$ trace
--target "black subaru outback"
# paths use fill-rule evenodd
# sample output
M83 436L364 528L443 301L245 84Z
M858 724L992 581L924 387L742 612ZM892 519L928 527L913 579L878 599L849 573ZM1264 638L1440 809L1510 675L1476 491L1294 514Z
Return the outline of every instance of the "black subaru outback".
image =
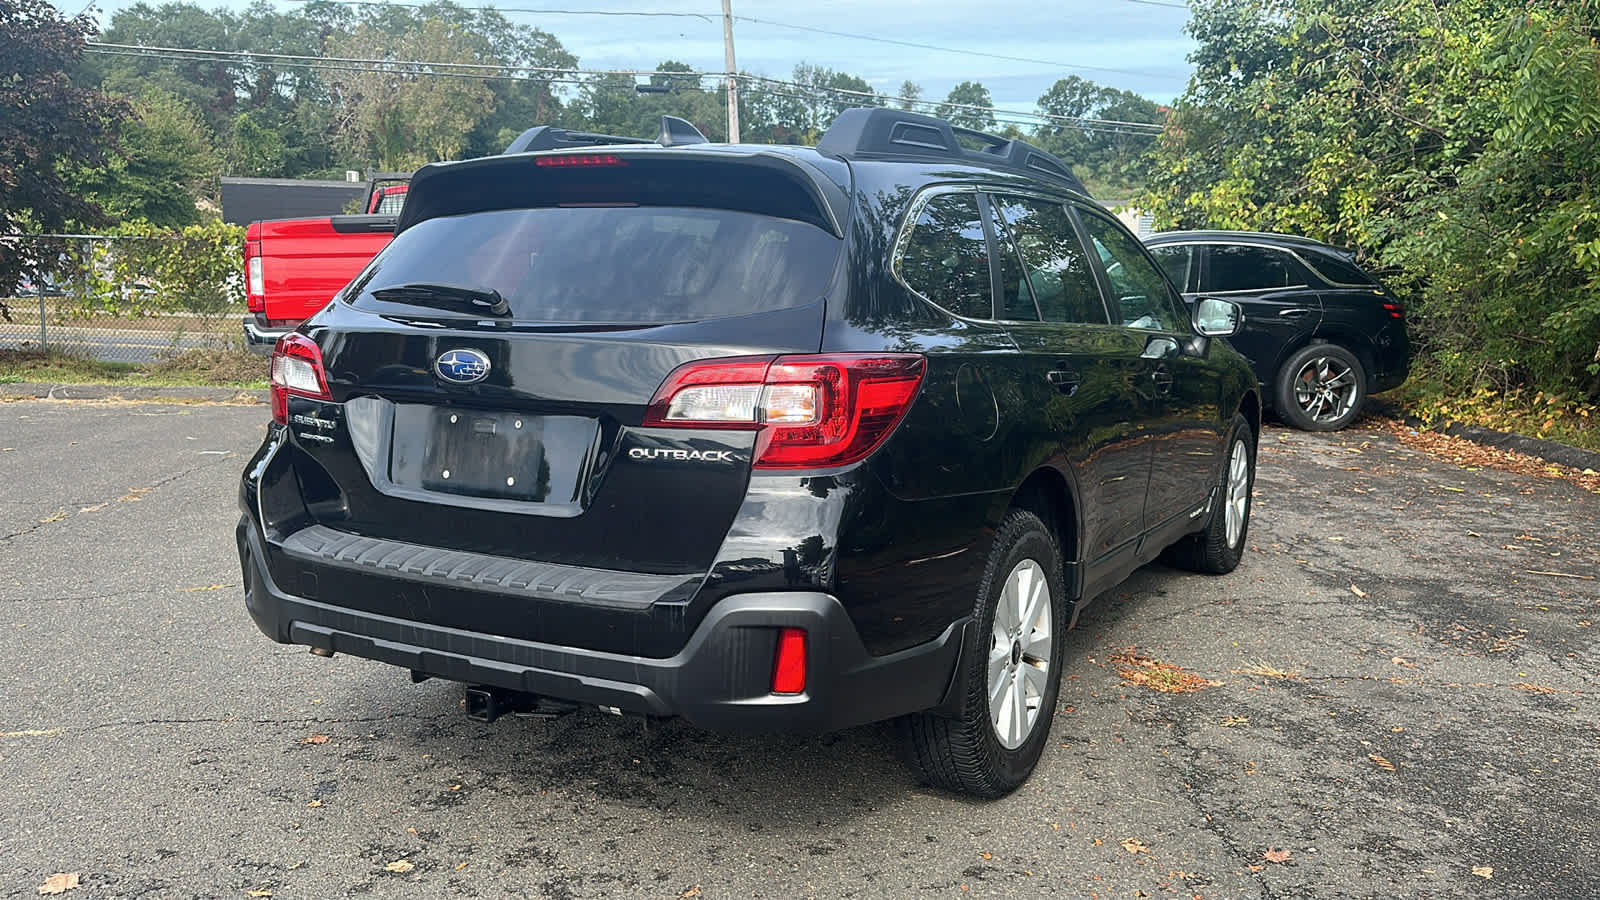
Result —
M677 122L652 143L542 129L500 156L424 167L414 178L392 242L332 303L279 343L273 357L273 427L243 475L238 542L250 615L273 640L355 655L470 685L468 707L486 719L509 709L578 707L684 719L710 729L827 730L898 717L912 762L929 783L991 797L1018 787L1040 759L1057 701L1065 636L1086 602L1157 556L1204 573L1232 571L1245 544L1261 405L1250 369L1220 338L1238 329L1237 305L1202 299L1192 313L1137 239L1093 202L1063 163L1038 149L892 109L855 109L842 114L816 148L712 145Z

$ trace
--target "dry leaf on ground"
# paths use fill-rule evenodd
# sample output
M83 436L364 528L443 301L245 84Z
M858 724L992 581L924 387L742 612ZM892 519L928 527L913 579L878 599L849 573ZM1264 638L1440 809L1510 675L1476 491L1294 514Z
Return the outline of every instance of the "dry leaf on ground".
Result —
M1473 875L1488 879L1492 878L1494 870L1492 866L1474 866L1471 871Z
M1136 838L1128 838L1121 842L1122 848L1128 852L1134 854L1150 852L1149 847Z
M1395 772L1396 768L1395 764L1379 754L1368 754L1368 758L1379 767L1391 772Z
M322 744L327 743L330 739L327 735L315 734L298 741L302 744Z
M52 895L61 894L70 889L74 889L80 887L80 873L75 872L71 873L56 873L50 876L36 889L39 895Z
M412 871L415 867L413 863L405 859L401 859L387 864L384 867L386 871L398 873L404 873Z
M1280 864L1287 862L1291 857L1291 851L1287 849L1269 849L1263 853L1263 857L1267 862Z
M1367 592L1352 583L1350 586L1350 591L1359 598L1366 598L1369 596Z
M1137 655L1135 648L1131 647L1121 653L1110 656L1111 663L1116 664L1118 676L1131 683L1142 685L1158 692L1181 693L1198 691L1206 687L1219 685L1221 682L1204 679L1175 665Z
M262 889L260 890L252 890L246 891L246 896L253 898L262 898L274 896L272 890Z

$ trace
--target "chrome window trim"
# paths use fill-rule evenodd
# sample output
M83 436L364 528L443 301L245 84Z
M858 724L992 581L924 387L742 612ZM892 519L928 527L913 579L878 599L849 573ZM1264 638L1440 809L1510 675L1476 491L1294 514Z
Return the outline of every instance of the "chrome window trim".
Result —
M1329 286L1335 288L1373 290L1378 288L1378 283L1359 284L1337 281L1329 278L1302 254L1294 249L1256 240L1244 240L1232 241L1217 239L1202 239L1200 240L1168 240L1159 242L1153 246L1246 246L1283 252L1294 258ZM1256 292L1263 290L1287 290L1297 287L1309 289L1310 285L1291 285L1275 288L1256 289L1252 291L1199 291L1208 295Z

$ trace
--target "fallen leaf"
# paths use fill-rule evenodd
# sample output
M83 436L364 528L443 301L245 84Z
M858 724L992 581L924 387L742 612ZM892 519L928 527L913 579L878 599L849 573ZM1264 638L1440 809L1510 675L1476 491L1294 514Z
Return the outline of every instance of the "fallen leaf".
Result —
M460 871L466 868L468 864L467 862L462 862L457 864L454 868L455 871Z
M323 806L323 801L317 799L309 802L305 805L309 808L319 808Z
M1291 858L1291 851L1287 849L1269 849L1263 853L1263 857L1267 862L1279 864L1286 862Z
M986 851L981 854L981 857L985 860L990 860L993 858L991 853Z
M70 889L74 889L80 886L80 874L76 872L70 873L56 873L48 877L37 889L39 895L52 895L61 894Z
M1149 848L1136 838L1127 838L1120 843L1123 849L1132 854L1145 853L1150 853Z
M1244 716L1230 715L1221 720L1222 727L1235 727L1247 725L1250 721L1248 716Z
M42 524L47 524L57 522L65 519L67 516L66 510L62 509L49 516L38 520Z
M218 584L214 584L204 586L185 588L179 589L179 592L206 592L224 589L228 585Z
M1487 879L1492 878L1494 870L1492 866L1474 866L1471 871L1473 875Z
M1366 598L1369 596L1367 592L1352 583L1350 586L1350 591L1359 598Z
M302 744L322 744L327 743L330 739L327 735L315 734L298 741Z
M415 867L409 860L401 859L396 861L388 863L384 867L386 871L397 873L404 873L412 871Z
M263 889L259 890L250 890L245 892L247 897L260 898L271 897L273 894L271 890Z
M1248 865L1249 870L1253 873L1257 873L1262 871L1266 868L1265 865L1253 864Z
M701 892L701 888L700 885L696 885L680 894L680 898L691 898L700 896Z
M1118 666L1117 674L1126 681L1165 693L1182 693L1198 691L1211 686L1218 686L1221 682L1202 678L1175 665L1137 655L1133 646L1111 657L1111 661Z
M80 513L85 513L98 511L107 507L110 503L101 503L96 505L80 508Z
M1368 758L1379 767L1391 772L1395 772L1396 768L1395 764L1379 754L1368 754Z

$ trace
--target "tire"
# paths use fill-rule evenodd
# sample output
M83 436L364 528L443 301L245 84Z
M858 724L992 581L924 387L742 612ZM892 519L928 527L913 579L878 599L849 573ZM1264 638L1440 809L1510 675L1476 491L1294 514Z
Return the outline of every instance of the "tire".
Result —
M959 719L925 712L905 717L898 722L908 762L926 784L989 799L1001 797L1018 787L1031 775L1047 742L1059 691L1066 622L1065 584L1059 547L1055 536L1040 517L1030 510L1013 509L1005 516L994 542L973 610L974 627L962 654L957 678L963 701ZM1019 613L1037 588L1047 592L1032 615ZM991 704L990 684L999 686L997 701Z
M1282 366L1275 389L1275 404L1278 414L1293 427L1308 431L1335 431L1343 428L1357 417L1367 394L1367 377L1363 366L1353 353L1335 343L1310 344L1295 353Z
M1188 536L1168 548L1162 558L1171 565L1196 572L1218 575L1232 572L1241 561L1247 538L1255 473L1256 440L1249 424L1242 416L1236 415L1227 443L1227 450L1210 519L1202 531Z

